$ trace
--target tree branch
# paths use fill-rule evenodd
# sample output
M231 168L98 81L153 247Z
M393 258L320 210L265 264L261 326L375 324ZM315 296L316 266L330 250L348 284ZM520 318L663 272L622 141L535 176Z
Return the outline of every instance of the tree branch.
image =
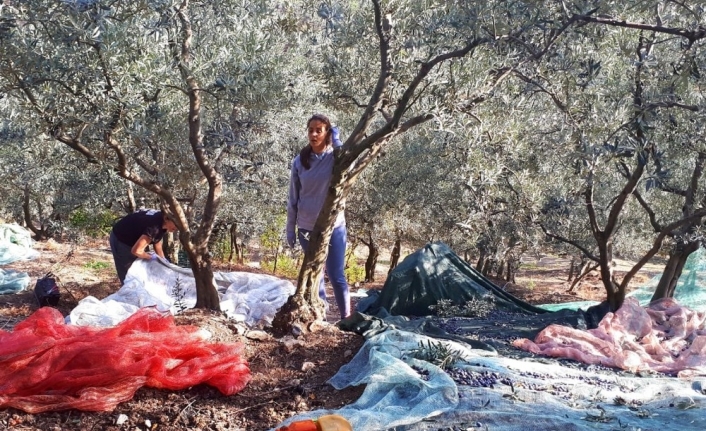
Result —
M134 157L135 162L145 171L149 174L153 176L156 176L158 172L153 167L148 165L142 158L138 157Z
M355 97L354 97L350 95L339 95L338 97L339 99L350 100L353 104L355 106L359 108L365 108L367 105L361 103L356 100Z
M76 137L71 138L66 136L61 129L61 127L56 127L48 133L56 139L83 155L89 163L98 163L97 157L85 146L80 141L80 137L87 126L84 122L80 127Z
M383 143L396 136L403 133L416 126L434 118L433 114L422 114L408 120L399 126L395 132L380 140L373 141L370 150L361 157L356 159L348 172L348 182L354 181L357 177L374 158L379 152ZM372 139L374 135L366 139Z
M651 208L651 206L647 203L639 192L640 191L634 190L633 194L639 203L647 213L650 219L650 223L655 231L656 232L660 232L662 229L661 225L657 222L655 212Z
M605 227L605 231L610 237L616 227L619 216L625 205L626 200L636 188L644 172L647 160L647 156L640 158L638 154L636 168L630 175L620 193L616 196L615 200L610 209ZM633 99L634 106L639 107L643 107L643 85L641 77L643 63L639 60L636 66L634 82L635 80L635 86ZM641 37L636 50L637 59L642 61L643 52L644 42L649 47L653 46L651 41L646 41ZM644 145L646 139L642 130L635 120L637 140Z
M344 145L350 142L360 142L363 138L368 128L380 106L382 101L382 95L387 87L391 78L393 67L389 59L389 53L390 29L383 29L381 5L379 0L372 0L374 10L375 22L375 27L379 42L380 66L379 76L375 87L371 95L365 110L358 123L355 127ZM353 159L362 152L363 148L361 148Z
M660 183L656 186L662 191L674 194L681 196L686 197L687 193L687 191L682 189L678 189L674 187L664 184Z
M597 17L577 14L572 17L579 21L619 27L643 30L659 33L669 34L679 36L688 39L690 43L690 46L697 40L706 38L706 28L699 26L697 30L689 30L678 28L673 28L656 25L630 22L624 20L620 20L607 17Z
M39 102L24 81L16 72L12 71L14 77L19 88L25 95L36 112L41 116L48 127L49 127L48 134L76 151L86 157L87 161L91 163L97 163L98 159L89 149L80 142L80 138L88 124L84 123L79 126L79 130L76 136L72 138L66 136L60 126L51 122L46 112L39 106Z
M549 237L571 245L575 247L581 251L587 258L593 261L598 262L599 260L597 256L596 256L583 246L577 242L569 239L557 234L551 233L542 223L538 223L545 235Z
M513 74L525 82L531 84L538 88L541 92L546 93L554 102L557 107L563 112L568 114L568 109L565 104L561 101L555 93L551 92L541 85L517 70L513 70Z
M696 159L694 169L690 181L689 186L686 191L685 198L685 202L683 207L685 211L689 211L694 206L696 193L698 192L699 182L703 174L704 165L706 162L706 152L702 151L699 151Z
M222 187L222 179L206 155L203 143L201 108L202 98L198 83L188 66L190 62L193 31L191 23L186 13L189 4L189 0L184 0L176 12L181 25L182 38L179 52L176 43L172 43L173 53L182 77L188 86L189 106L188 116L189 132L189 142L196 161L208 184L207 204L203 212L198 229L195 234L194 241L199 248L207 247L219 204Z
M652 247L633 267L625 276L620 284L620 288L624 290L630 281L645 264L658 253L661 248L662 242L666 236L673 235L673 231L685 224L689 223L695 220L706 216L706 208L701 208L689 216L674 222L666 226L655 239Z
M543 49L538 52L533 52L533 50L529 49L534 59L538 59L542 57L554 44L559 37L561 35L572 25L579 20L578 16L574 15L568 20L556 31L552 30L550 34L550 38ZM598 10L596 9L589 12L588 16ZM511 36L513 40L518 40L518 38ZM528 45L522 44L526 47Z
M584 192L585 202L590 225L594 236L602 232L598 225L596 211L595 212L594 195L593 172L591 172L588 179L588 183Z
M677 102L671 101L662 101L660 102L655 102L649 103L645 106L644 110L651 110L657 108L671 108L675 107L687 110L694 112L697 112L701 109L695 105L688 105Z

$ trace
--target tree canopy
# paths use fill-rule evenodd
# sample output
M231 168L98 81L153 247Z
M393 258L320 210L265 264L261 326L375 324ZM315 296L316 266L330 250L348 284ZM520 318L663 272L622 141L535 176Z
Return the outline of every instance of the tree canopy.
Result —
M615 279L610 263L617 254L644 262L661 251L673 257L669 279L660 294L670 295L686 256L701 244L705 207L702 172L706 154L703 141L704 8L673 1L468 1L412 0L325 2L315 6L299 0L211 1L29 0L4 4L0 9L0 135L5 217L35 222L40 227L77 209L125 211L135 196L151 197L179 220L180 237L200 281L200 306L214 307L210 259L214 228L238 223L249 236L262 231L284 211L290 161L305 143L305 120L315 112L327 113L341 128L345 144L339 152L327 210L347 208L349 224L361 239L389 247L402 238L411 248L438 239L475 256L482 265L516 265L521 253L548 246L578 254L599 264L611 305L620 304L630 277ZM305 302L317 301L307 288L318 275L329 219L319 218L313 250L305 258L297 295Z

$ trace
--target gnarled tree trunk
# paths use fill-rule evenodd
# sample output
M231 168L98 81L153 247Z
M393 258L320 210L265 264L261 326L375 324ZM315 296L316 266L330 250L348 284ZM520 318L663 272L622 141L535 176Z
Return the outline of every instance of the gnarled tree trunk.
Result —
M242 251L239 246L237 241L237 237L238 231L236 221L230 227L229 232L230 254L229 252L228 262L233 264L234 260L234 256L236 260L237 258L237 263L242 264L243 262Z
M605 229L611 234L607 235L603 232L594 232L594 236L597 238L599 254L599 268L602 282L606 290L607 296L607 301L610 307L610 311L616 311L621 307L625 297L625 290L616 280L614 275L613 260L613 254L612 237L614 230L611 226L611 230Z
M673 250L670 255L664 270L653 295L652 301L663 298L673 297L677 283L681 275L686 262L690 254L696 251L700 247L698 242L683 244L678 244Z
M368 249L368 256L365 263L365 282L373 282L375 278L375 270L377 262L379 255L379 248L372 237L367 245Z
M179 260L178 257L180 248L180 243L176 234L171 232L167 232L164 236L163 241L163 250L165 255L169 260L171 262L176 264Z
M401 241L398 237L394 244L393 248L391 252L390 267L389 266L388 277L390 273L391 274L394 269L398 264L401 254Z
M220 310L220 299L217 291L215 287L214 274L212 268L212 263L208 252L197 252L193 246L185 246L185 251L189 257L195 281L197 293L197 300L195 308L206 308L212 310Z
M27 227L34 235L34 239L38 241L42 241L47 239L51 237L51 235L47 230L42 221L40 220L40 226L38 227L35 225L32 219L30 206L31 202L30 197L31 197L31 193L28 185L26 185L24 189L23 210L24 220ZM40 218L41 220L41 210L40 212Z

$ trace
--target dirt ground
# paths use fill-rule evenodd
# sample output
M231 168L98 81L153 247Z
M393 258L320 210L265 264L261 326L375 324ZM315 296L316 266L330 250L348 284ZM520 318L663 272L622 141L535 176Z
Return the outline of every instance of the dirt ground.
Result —
M364 341L361 336L341 331L334 326L335 316L331 315L318 331L300 336L304 344L289 351L282 340L269 336L253 339L245 336L230 322L219 314L205 311L192 310L177 316L177 323L197 325L211 331L214 341L240 343L244 346L243 355L249 363L252 379L241 393L224 397L216 389L203 385L177 392L145 388L138 390L134 398L119 405L113 412L95 413L72 410L31 415L14 409L0 410L0 429L27 430L221 430L257 431L270 429L289 417L303 412L320 409L337 409L358 399L364 388L358 387L337 391L326 383L358 350ZM41 256L33 261L16 262L2 268L28 272L32 279L32 287L37 278L50 271L59 278L63 298L57 307L65 316L85 297L90 295L101 299L118 289L119 284L115 275L107 242L92 242L76 245L51 241L35 244ZM604 292L597 275L591 275L570 293L565 292L570 284L566 281L568 261L551 257L545 257L522 266L516 283L504 286L508 292L533 304L602 299ZM7 331L38 308L31 291L17 294L0 295L0 329ZM637 287L660 270L657 266L642 272L634 283ZM361 286L365 289L380 289L388 269L381 267L377 282ZM251 267L223 265L215 269L222 271L259 271ZM335 304L331 301L329 310L336 310ZM504 281L494 280L500 286Z

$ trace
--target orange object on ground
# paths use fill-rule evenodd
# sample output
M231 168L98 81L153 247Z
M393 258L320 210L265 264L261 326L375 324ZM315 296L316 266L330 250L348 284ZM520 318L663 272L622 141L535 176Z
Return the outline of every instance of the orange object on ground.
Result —
M305 420L293 422L289 425L277 429L277 431L353 431L352 427L348 421L343 417L339 415L324 415L315 420Z
M131 399L139 388L143 386L175 390L183 389L203 383L213 386L225 395L231 395L243 389L251 377L247 362L240 357L241 345L234 343L207 343L199 333L199 328L194 326L177 326L171 314L163 314L152 308L143 308L113 328L102 328L68 325L59 311L50 307L42 307L15 327L12 332L0 330L0 408L13 407L29 413L74 409L89 411L111 411L119 403Z

